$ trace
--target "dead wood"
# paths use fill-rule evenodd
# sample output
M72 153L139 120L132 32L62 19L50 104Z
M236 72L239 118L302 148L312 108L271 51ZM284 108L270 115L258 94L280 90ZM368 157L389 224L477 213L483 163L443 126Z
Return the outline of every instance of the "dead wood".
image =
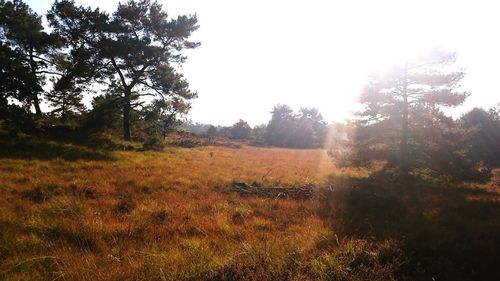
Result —
M300 187L283 187L279 186L273 187L264 187L256 186L243 182L234 182L233 187L240 195L245 196L254 195L262 197L274 198L297 199L307 199L313 196L313 185L307 185Z

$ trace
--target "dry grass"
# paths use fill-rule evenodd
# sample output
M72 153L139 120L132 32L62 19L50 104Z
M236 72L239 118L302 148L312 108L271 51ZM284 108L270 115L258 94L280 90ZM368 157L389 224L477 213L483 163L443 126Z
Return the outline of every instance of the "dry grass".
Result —
M321 192L310 200L282 200L240 196L231 190L231 183L235 180L264 184L301 185L311 183L321 186L334 181L340 185L347 178L359 178L367 175L366 171L352 170L336 170L325 151L244 147L239 149L209 146L190 149L170 147L161 152L116 152L108 157L65 158L63 154L51 159L46 152L43 157L26 158L27 153L22 155L5 152L0 162L0 280L375 280L408 279L401 271L410 259L401 246L402 240L396 235L373 238L371 233L361 233L358 223L349 217L365 220L363 213L357 212L356 206L342 206L336 193ZM439 217L439 210L434 213L430 207L424 210L427 216ZM377 210L372 208L373 214L374 224L379 220ZM392 227L384 216L382 227ZM363 200L369 204L381 205L371 200ZM337 221L335 215L344 216ZM72 147L73 154L79 148Z
M0 227L2 231L0 242L1 279L15 280L38 279L88 280L153 279L163 280L206 279L217 275L246 274L241 264L257 267L265 260L269 269L265 275L272 276L271 271L282 272L293 255L304 254L314 248L316 241L329 231L315 214L316 203L311 201L280 201L261 198L242 198L232 192L230 186L233 180L294 185L324 182L333 169L331 161L323 150L294 150L245 147L241 149L217 147L203 147L194 149L168 148L163 152L115 152L112 160L86 160L68 161L60 159L26 159L13 157L0 160L0 184L2 191L0 198Z

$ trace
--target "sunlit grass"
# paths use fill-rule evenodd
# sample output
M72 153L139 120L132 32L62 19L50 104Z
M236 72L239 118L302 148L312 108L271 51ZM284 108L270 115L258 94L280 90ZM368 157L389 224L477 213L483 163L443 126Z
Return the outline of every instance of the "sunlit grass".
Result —
M230 190L233 180L271 184L299 186L309 183L324 184L334 167L324 150L296 150L246 147L239 149L212 147L189 149L171 147L162 152L115 152L112 160L25 159L13 157L0 160L0 184L2 188L0 203L2 234L0 242L2 278L12 279L39 278L46 279L61 278L69 280L107 280L121 277L142 279L161 278L172 280L206 278L229 270L236 274L248 275L242 265L246 264L262 269L260 263L266 261L268 269L276 271L275 277L287 268L288 256L312 251L318 238L328 234L328 229L315 214L317 201L284 201L262 198L243 198ZM259 276L274 276L263 272Z
M486 252L494 243L500 224L496 223L498 194L486 191L496 189L492 186L451 188L423 182L412 190L383 179L367 178L369 171L357 169L336 169L325 150L302 150L250 147L234 148L206 146L193 149L170 147L161 152L114 152L109 159L66 159L57 155L51 159L25 158L14 155L0 160L0 280L334 280L392 280L411 274L415 276L432 276L435 262L445 262L450 253L457 257L455 266L463 264L455 248L446 248L447 238L459 241L464 237L481 238L464 248L469 253L477 247ZM300 186L313 183L319 188L311 200L295 200L255 197L242 197L231 189L234 180L265 185ZM434 247L430 241L437 241L441 250L428 257L424 255L421 260L431 263L420 266L420 260L411 260L413 252ZM487 258L474 257L482 262L493 263L498 255ZM463 233L456 230L470 227L475 230ZM482 229L490 229L487 235Z

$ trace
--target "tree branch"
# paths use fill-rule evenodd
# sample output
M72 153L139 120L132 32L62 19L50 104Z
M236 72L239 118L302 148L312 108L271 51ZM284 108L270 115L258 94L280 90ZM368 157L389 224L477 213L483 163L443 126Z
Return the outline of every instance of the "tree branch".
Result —
M32 55L34 56L32 57L46 62L52 64L52 62L51 61L44 58L40 57L36 55Z
M114 57L111 57L111 62L113 66L117 72L119 76L124 88L128 87L127 86L127 84L125 78L123 74L117 65L115 60Z
M65 74L50 71L42 70L40 71L36 71L37 74L43 74L41 73L48 74L63 76Z

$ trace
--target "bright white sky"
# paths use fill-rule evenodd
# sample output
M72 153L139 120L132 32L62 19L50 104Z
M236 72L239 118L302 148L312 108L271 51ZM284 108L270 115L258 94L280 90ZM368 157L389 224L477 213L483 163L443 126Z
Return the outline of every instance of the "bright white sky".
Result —
M500 19L500 4L493 1L401 1L318 1L314 0L300 1L254 0L250 1L218 0L158 0L172 16L197 13L200 27L192 38L202 42L201 48L187 52L188 59L182 70L194 90L199 91L199 98L193 102L193 108L189 117L194 121L214 124L229 125L241 118L254 125L268 122L273 104L284 103L296 108L303 107L318 107L327 121L342 121L355 106L355 99L370 70L389 66L405 56L436 46L458 51L459 57L457 64L466 69L467 75L463 82L463 88L473 93L464 105L452 112L456 115L477 106L488 108L500 102L500 39L499 35ZM119 0L76 0L78 4L89 5L113 12ZM53 1L45 0L26 0L28 4L41 15L49 9Z

